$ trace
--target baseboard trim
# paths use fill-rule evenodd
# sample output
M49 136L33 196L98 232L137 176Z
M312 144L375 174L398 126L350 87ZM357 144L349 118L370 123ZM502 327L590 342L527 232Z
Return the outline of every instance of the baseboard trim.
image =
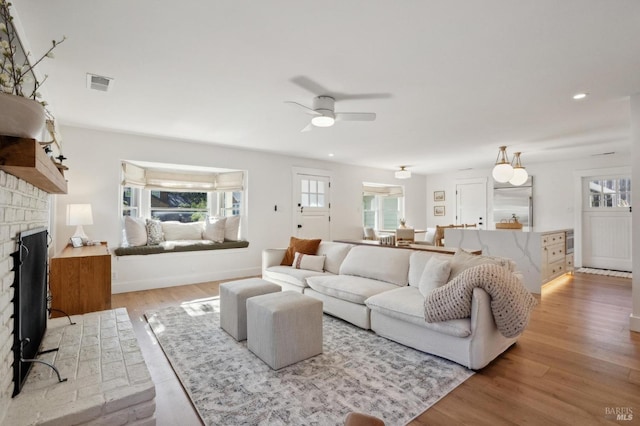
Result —
M637 316L632 313L629 320L630 322L629 326L631 331L640 332L640 316Z
M120 282L116 282L112 283L112 294L116 294L137 291L199 283L206 282L257 276L261 275L261 267L255 267L253 268L248 268L215 272L192 274L167 277L151 277L140 280Z

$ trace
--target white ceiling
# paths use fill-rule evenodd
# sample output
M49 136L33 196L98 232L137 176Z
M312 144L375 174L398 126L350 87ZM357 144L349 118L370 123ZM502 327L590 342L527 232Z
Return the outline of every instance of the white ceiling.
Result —
M488 168L495 159L499 145L509 145L509 152L522 151L523 165L553 158L585 157L609 151L629 152L629 95L640 92L640 0L482 0L408 0L400 1L342 0L333 1L271 0L267 1L139 0L88 1L84 0L13 0L15 14L34 55L47 50L52 39L66 35L68 39L55 50L55 59L43 62L39 73L50 75L43 89L59 123L241 147L392 170L403 164L420 174L467 168ZM376 122L339 122L333 127L300 133L310 117L283 102L289 99L310 106L315 95L336 95L336 112L377 112ZM86 89L86 72L115 78L113 89L109 94ZM354 94L384 94L376 99L345 99ZM573 93L589 92L587 100L572 101ZM313 82L322 93L308 90Z

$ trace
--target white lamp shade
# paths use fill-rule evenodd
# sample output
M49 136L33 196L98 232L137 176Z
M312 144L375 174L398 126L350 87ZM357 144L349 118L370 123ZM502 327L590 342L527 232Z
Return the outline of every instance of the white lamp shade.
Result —
M523 185L527 180L528 178L528 174L524 167L515 167L513 171L513 176L509 181L512 185L517 186Z
M502 163L500 164L496 164L493 170L492 175L495 181L502 183L508 182L512 178L514 174L514 169L510 164L506 163Z
M67 225L93 225L91 204L69 204L67 207Z

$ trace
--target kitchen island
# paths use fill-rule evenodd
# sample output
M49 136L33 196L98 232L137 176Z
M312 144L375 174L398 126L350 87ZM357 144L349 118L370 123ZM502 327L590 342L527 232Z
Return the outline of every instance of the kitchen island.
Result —
M573 258L572 247L567 254L566 236L573 231L569 229L562 229L539 232L523 232L519 230L484 230L453 228L446 228L445 233L445 247L464 247L481 251L485 255L506 257L515 261L517 265L517 270L523 274L525 286L531 293L540 294L543 285L552 280L568 272L573 272Z

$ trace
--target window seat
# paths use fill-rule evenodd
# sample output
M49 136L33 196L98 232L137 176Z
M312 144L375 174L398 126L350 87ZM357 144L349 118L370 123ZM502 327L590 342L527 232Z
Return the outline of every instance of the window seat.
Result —
M177 241L165 241L157 245L148 245L129 247L119 247L114 250L115 256L143 255L193 251L212 250L240 248L244 248L249 246L249 241L225 241L221 243L216 243L209 240L179 240Z

